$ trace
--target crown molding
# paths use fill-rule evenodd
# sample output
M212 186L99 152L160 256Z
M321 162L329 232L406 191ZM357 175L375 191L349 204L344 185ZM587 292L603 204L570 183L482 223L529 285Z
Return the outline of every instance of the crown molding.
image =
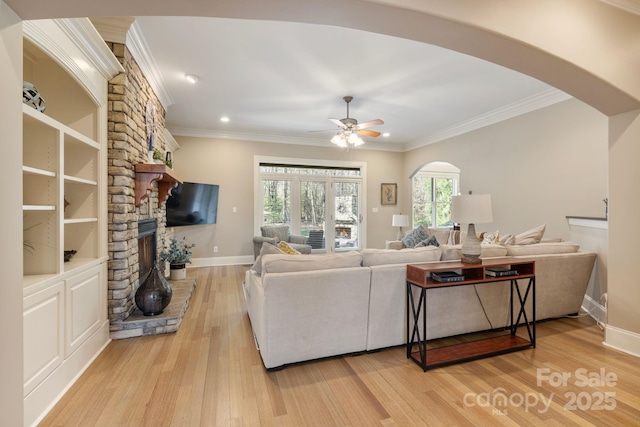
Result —
M146 78L156 94L160 102L166 111L168 107L175 103L172 98L156 63L154 59L138 24L134 21L127 34L126 41L126 45Z
M97 18L90 18L91 21L105 41L123 44L126 44L127 33L135 19L134 17L99 17Z
M313 146L335 148L336 146L330 142L329 138L322 138L304 137L296 135L268 133L222 131L174 127L170 127L171 135L178 136L217 139L222 139L257 142L264 142L284 144ZM386 151L403 152L402 146L375 142L367 140L365 144L356 148L358 150L369 150Z
M599 0L602 2L608 4L612 6L626 11L633 14L640 15L640 1L636 0Z
M85 55L102 75L105 79L109 80L118 74L125 71L122 66L109 48L100 34L89 19L84 18L80 19L62 19L55 21L61 29Z
M567 100L572 96L553 88L499 108L471 119L441 130L424 138L405 144L405 151L409 151L415 149L457 136L533 111Z

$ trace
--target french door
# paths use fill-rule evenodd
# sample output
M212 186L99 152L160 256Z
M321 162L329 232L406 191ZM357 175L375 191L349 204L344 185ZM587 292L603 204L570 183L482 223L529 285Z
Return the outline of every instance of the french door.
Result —
M355 250L362 248L364 239L362 225L362 179L316 175L311 176L303 175L284 176L273 174L261 174L262 194L262 224L280 224L289 225L291 233L307 236L313 252L329 252Z

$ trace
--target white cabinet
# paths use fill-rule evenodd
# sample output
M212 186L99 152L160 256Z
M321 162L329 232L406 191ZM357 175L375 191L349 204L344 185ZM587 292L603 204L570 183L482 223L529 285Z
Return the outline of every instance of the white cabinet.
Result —
M26 425L35 425L47 412L109 342L109 325L107 313L107 87L109 79L124 71L88 19L27 21L23 23L24 32L23 79L33 84L47 103L43 113L23 104L23 155L22 176L24 261L23 266L24 398L24 421ZM64 251L77 251L70 261L65 261Z

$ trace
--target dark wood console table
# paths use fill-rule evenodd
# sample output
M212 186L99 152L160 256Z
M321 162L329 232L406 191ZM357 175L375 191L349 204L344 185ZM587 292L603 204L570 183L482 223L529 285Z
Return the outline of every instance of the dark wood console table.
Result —
M536 347L535 316L535 261L509 257L482 260L482 264L468 264L457 261L424 263L407 265L407 356L423 368L423 372L435 367ZM493 282L510 282L510 299L509 308L510 316L509 333L494 337L429 350L427 356L427 294L429 289L482 284ZM433 279L431 274L445 271L454 271L464 276L464 281L440 282ZM517 271L517 275L494 277L487 275L487 268L503 267ZM532 320L528 319L525 309L525 304L528 298L532 298ZM528 339L515 335L520 324L526 327ZM518 284L517 279L529 279L523 293ZM516 296L520 306L515 319L514 296ZM414 287L419 289L417 304L413 294ZM417 345L417 351L413 350Z

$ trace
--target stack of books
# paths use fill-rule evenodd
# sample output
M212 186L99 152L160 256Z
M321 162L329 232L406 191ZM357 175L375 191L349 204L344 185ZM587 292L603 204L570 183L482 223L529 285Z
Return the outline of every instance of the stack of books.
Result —
M439 282L455 282L464 281L464 276L454 271L442 271L440 272L432 272L431 275L432 279Z
M514 276L518 275L518 274L517 270L514 270L508 267L501 266L497 266L495 267L487 267L485 270L486 275L492 277L497 277Z

